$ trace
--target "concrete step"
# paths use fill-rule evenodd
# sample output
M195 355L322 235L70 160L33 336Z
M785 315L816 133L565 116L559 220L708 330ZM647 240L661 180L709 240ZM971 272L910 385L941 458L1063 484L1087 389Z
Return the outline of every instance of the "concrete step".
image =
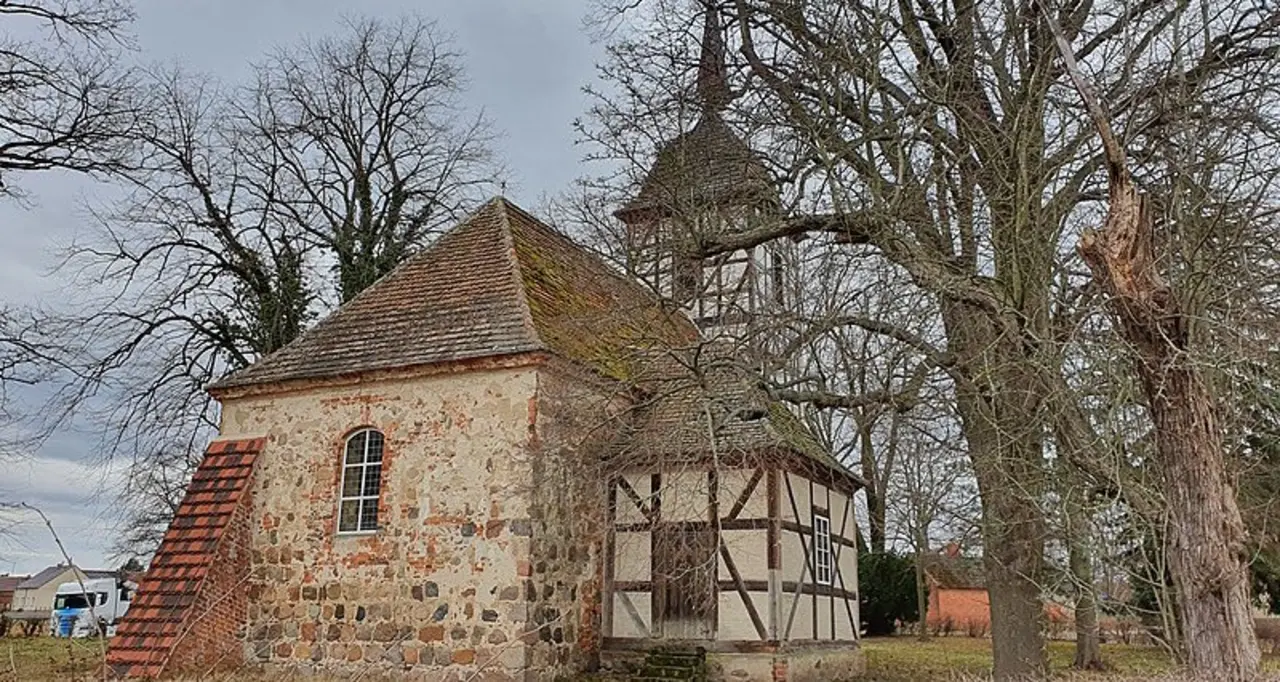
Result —
M693 680L698 678L702 673L701 667L678 667L656 666L647 666L640 671L639 675L646 677L653 677L672 680Z

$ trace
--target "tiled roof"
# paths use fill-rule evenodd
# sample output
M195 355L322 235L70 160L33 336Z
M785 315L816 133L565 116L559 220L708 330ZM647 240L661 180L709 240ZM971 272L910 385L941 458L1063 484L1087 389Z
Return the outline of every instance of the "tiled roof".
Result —
M624 221L632 214L639 212L675 213L712 206L722 207L737 204L765 207L775 206L779 201L777 189L768 171L747 145L715 112L704 114L694 127L661 147L635 198L616 213Z
M858 480L822 446L802 420L760 388L757 376L740 362L740 354L730 342L708 343L696 349L666 352L653 358L637 381L643 395L633 415L631 428L625 432L615 446L615 457L636 458L638 463L706 456L710 451L723 455L785 451L803 456L852 480Z
M120 677L156 677L163 671L174 648L180 641L227 527L239 504L248 497L246 491L252 475L255 460L265 443L265 438L213 441L198 468L149 568L140 581L137 594L111 642L106 662Z
M29 576L0 576L0 592L12 592L21 583L29 578Z
M284 348L212 385L211 390L303 379L328 377L541 350L548 350L615 376L626 370L621 366L630 346L660 341L691 340L697 332L686 318L567 238L500 197L491 201L420 254L414 256Z
M56 565L47 567L36 574L20 582L15 589L39 589L68 570L70 566L63 564ZM79 569L86 578L94 579L112 577L116 575L115 571L92 569Z
M952 556L944 552L926 553L923 557L924 571L939 589L984 589L986 585L986 577L981 558L960 555Z

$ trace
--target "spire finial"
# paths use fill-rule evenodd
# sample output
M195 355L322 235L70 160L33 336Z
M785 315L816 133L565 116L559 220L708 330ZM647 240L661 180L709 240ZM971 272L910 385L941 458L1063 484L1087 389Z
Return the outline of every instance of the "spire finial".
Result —
M697 90L703 114L720 112L728 105L731 99L727 73L725 40L720 22L718 0L703 0L704 14L704 24L697 82Z

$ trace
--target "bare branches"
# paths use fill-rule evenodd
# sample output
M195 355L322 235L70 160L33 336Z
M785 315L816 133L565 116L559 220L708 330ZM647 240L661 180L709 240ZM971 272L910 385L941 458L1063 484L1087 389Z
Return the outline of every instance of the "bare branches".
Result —
M241 106L240 123L251 136L268 144L244 148L250 167L279 167L271 180L281 186L272 198L275 212L296 225L309 242L335 255L341 300L346 301L387 272L445 223L456 219L479 199L478 191L495 183L495 164L487 146L492 136L482 115L469 116L458 99L465 85L459 54L439 33L439 28L421 19L408 18L393 23L365 20L349 24L347 36L304 44L299 50L278 52L259 66L250 106Z
M118 201L92 208L99 234L74 246L64 266L91 295L74 319L94 344L75 360L79 381L70 399L99 395L94 416L104 426L104 457L129 452L134 458L127 497L139 512L125 540L145 546L169 517L208 431L216 425L216 409L203 387L296 339L324 308L351 298L424 245L441 224L474 206L493 171L484 119L465 110L459 98L464 82L459 54L430 22L409 18L397 23L353 21L342 35L280 51L258 65L254 82L240 88L175 69L147 74L145 112L132 137L132 165L117 175L125 192Z
M128 5L118 0L77 0L73 2L32 1L0 3L0 23L7 27L0 41L0 193L16 193L10 178L16 172L62 169L86 172L108 172L122 169L130 163L125 138L132 132L139 116L133 74L118 64L110 44L121 45L123 28L133 17ZM42 29L52 40L45 42L18 39L17 35Z
M776 320L802 371L773 388L839 417L903 401L899 383L852 388L860 364L878 365L896 352L945 371L948 382L927 398L960 415L988 517L983 527L993 582L1010 588L1002 597L993 593L997 678L1036 674L1039 587L1035 585L1044 551L1043 501L1048 453L1065 454L1091 468L1101 486L1129 485L1127 466L1146 476L1151 463L1124 448L1125 438L1148 437L1142 419L1110 425L1108 411L1123 412L1135 400L1129 383L1092 344L1108 334L1081 263L1069 244L1081 227L1097 219L1104 170L1144 187L1169 187L1151 223L1145 241L1126 243L1150 253L1166 239L1179 250L1137 263L1145 277L1159 268L1192 284L1184 310L1213 311L1151 336L1211 334L1243 347L1272 337L1261 313L1262 272L1272 272L1275 250L1263 247L1244 259L1245 244L1268 244L1257 207L1273 198L1277 151L1273 102L1280 85L1265 63L1277 50L1275 10L1199 3L1098 2L1056 7L899 0L854 4L823 0L789 3L736 0L730 5L735 53L729 71L748 86L725 115L768 159L784 196L781 216L690 240L691 257L714 257L782 239L816 238L803 242L806 311ZM653 129L680 117L679 90L656 82L676 80L687 47L673 38L682 17L665 2L627 4L646 19L627 54L671 55L660 70L616 69L634 115L614 105L591 140L633 162L641 140L667 138ZM916 294L929 296L928 321L902 324L892 309L856 310L878 284L909 308ZM900 277L884 282L865 274L871 264L888 262ZM1093 81L1101 95L1089 93L1086 117L1073 90ZM1225 328L1225 319L1248 321L1248 332ZM1238 272L1228 287L1213 283L1222 272ZM1146 490L1127 490L1140 505ZM881 343L859 344L863 333ZM1085 381L1061 381L1077 372Z

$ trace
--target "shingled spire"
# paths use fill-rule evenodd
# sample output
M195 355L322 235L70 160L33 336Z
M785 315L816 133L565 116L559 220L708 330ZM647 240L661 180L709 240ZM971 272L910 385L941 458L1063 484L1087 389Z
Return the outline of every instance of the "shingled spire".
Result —
M726 59L726 47L724 34L720 21L719 0L703 0L704 8L704 23L697 80L697 90L700 107L704 116L721 112L730 102L732 98L729 86Z

